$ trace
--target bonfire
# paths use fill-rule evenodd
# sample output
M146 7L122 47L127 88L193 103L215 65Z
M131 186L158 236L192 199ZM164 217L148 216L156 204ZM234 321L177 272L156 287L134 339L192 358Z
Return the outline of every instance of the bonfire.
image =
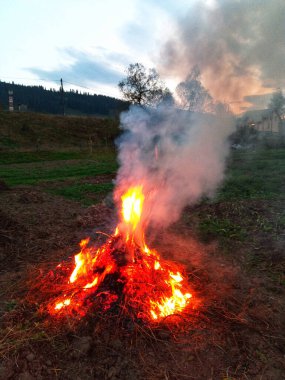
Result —
M159 322L170 315L183 313L191 303L192 294L186 277L184 268L176 263L162 259L156 251L148 247L145 241L145 235L141 216L145 198L143 191L143 186L135 186L129 188L121 197L120 220L113 235L109 236L105 244L98 248L90 244L90 239L86 238L80 242L80 252L74 256L74 261L71 266L65 263L59 264L56 269L57 277L66 282L61 287L62 294L50 301L47 308L49 313L53 316L59 317L64 315L85 316L91 308L94 311L94 304L100 305L100 311L119 310L119 312L148 323Z

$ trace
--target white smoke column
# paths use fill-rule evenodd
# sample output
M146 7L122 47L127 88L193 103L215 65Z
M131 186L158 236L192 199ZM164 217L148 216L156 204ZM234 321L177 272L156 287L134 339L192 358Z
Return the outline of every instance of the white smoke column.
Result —
M125 132L118 142L120 167L116 181L115 200L119 200L122 193L130 186L143 185L146 196L144 208L144 218L153 225L166 226L178 219L182 210L186 205L195 203L204 195L212 196L224 176L225 159L229 149L227 138L233 131L233 119L227 114L218 116L202 114L196 114L179 110L169 105L163 105L155 109L146 109L136 106L132 106L129 111L121 114L121 127Z

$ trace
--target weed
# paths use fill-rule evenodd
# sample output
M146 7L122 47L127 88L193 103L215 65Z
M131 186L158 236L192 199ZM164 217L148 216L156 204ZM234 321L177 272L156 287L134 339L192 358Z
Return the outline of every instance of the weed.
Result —
M199 230L202 240L208 240L215 237L220 237L228 239L233 239L241 241L245 239L246 235L245 231L242 227L237 225L233 223L228 219L220 219L217 217L208 215L204 220L200 221L199 226Z
M85 205L90 205L98 202L112 190L114 185L111 183L101 183L97 184L83 183L78 183L80 184L75 184L67 186L60 188L47 190L51 193L58 195L63 196L67 198L79 201Z

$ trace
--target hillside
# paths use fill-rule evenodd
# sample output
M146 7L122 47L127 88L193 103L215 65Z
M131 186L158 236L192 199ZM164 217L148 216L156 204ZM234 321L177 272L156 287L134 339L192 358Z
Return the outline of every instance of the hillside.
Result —
M14 103L15 110L19 110L19 105L23 105L28 111L55 114L62 114L64 113L70 115L96 115L107 116L116 115L120 112L128 107L128 103L121 100L106 96L86 93L81 93L77 91L69 91L62 93L53 89L48 90L41 86L26 86L12 83L12 84L0 81L0 107L4 110L8 110L8 91L13 91Z
M51 151L70 150L91 151L96 147L108 146L112 147L114 140L119 134L119 130L118 126L119 122L117 118L105 117L61 116L32 113L25 112L25 113L0 111L0 151L37 151L41 150Z

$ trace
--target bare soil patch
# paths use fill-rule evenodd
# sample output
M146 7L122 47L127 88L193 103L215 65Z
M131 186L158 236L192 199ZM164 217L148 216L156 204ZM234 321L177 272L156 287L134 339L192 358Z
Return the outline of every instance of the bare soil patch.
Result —
M161 325L151 329L137 322L99 311L79 321L64 320L58 323L47 315L38 313L40 305L29 301L31 287L60 261L69 259L78 249L78 242L89 234L99 245L106 236L95 232L111 233L115 224L115 211L102 203L84 209L79 203L47 194L38 187L19 187L12 190L0 193L0 258L1 262L0 283L1 300L0 307L1 322L0 351L0 379L147 379L151 380L160 379L255 379L280 380L284 378L285 368L285 326L284 287L281 267L284 263L281 254L276 262L272 259L259 261L254 268L247 266L248 260L255 247L269 256L280 248L274 239L276 229L267 231L266 242L261 230L256 227L257 216L263 220L276 220L275 211L267 203L242 201L236 206L227 203L216 205L203 205L193 209L187 209L180 221L169 229L155 234L149 233L149 242L165 257L187 264L188 277L200 305L184 319L177 316L167 320ZM214 235L200 236L198 230L199 212L228 219L230 214L237 226L247 227L245 240L241 241L226 235L232 241L231 252L227 241L218 242ZM245 224L244 217L250 218Z

